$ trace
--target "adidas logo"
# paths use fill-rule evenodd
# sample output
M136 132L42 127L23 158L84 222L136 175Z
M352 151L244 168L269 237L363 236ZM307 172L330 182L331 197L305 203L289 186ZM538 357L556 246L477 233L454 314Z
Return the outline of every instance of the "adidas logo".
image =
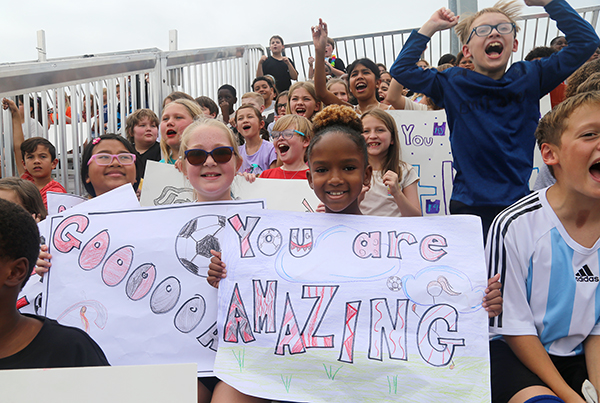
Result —
M579 282L599 282L600 280L598 276L594 276L594 275L588 266L589 265L584 265L575 275L576 281Z

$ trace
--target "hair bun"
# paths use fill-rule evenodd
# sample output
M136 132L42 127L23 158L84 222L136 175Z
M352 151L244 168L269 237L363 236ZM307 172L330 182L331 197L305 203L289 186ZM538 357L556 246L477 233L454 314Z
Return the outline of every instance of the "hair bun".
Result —
M362 122L356 112L350 107L342 105L330 105L325 108L314 116L313 121L313 129L316 134L332 126L347 126L362 134L363 128Z

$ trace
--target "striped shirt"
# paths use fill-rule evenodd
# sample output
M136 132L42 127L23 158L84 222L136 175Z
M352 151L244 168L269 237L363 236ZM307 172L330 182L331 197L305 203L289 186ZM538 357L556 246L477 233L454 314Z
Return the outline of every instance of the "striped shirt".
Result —
M503 335L537 335L549 354L561 356L578 355L583 353L583 342L588 335L600 335L600 289L599 285L600 269L599 239L592 248L583 247L571 238L550 205L546 197L546 188L523 198L499 214L495 219L490 230L486 247L486 257L490 277L500 272L504 302L502 314L490 320L490 329L492 336Z

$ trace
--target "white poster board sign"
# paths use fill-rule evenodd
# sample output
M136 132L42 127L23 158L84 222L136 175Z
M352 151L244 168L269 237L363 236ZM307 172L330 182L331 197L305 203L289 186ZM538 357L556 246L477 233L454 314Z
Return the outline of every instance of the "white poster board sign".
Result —
M445 111L402 111L390 110L389 112L395 120L398 128L402 160L414 166L420 178L418 189L423 216L440 215L449 215L449 204L452 191L452 184L454 176L453 167L453 161L450 143L450 131L446 119ZM536 145L534 153L534 165L530 182L530 187L532 188L541 164L543 164L539 150Z
M136 403L165 402L197 403L197 381L195 364L178 364L173 365L67 368L16 370L0 370L0 383L2 387L2 401L7 403L26 402L65 403L95 403L118 402ZM160 380L159 382L148 380Z
M223 260L227 265L227 278L220 281L218 326L219 342L215 371L218 377L244 393L274 400L319 402L384 401L424 402L435 401L490 402L487 312L480 307L487 283L480 220L471 216L454 216L430 218L392 218L322 214L285 213L267 210L229 215L223 246Z
M62 193L48 192L48 206L49 216L38 224L38 228L40 233L40 241L42 245L47 245L50 238L51 215L67 211L71 214L89 211L108 211L113 210L138 208L139 204L135 192L130 184L126 184L93 199L87 199L87 198L66 193ZM17 302L17 306L21 313L28 313L41 315L44 311L42 294L46 287L43 283L43 278L37 274L33 273L25 286L19 294L19 298Z
M195 200L193 188L183 174L183 173L177 170L174 165L152 161L147 162L142 188L140 203L143 206L158 206L193 202Z
M231 188L234 200L247 200L266 199L266 205L269 209L304 212L315 211L320 202L308 184L307 180L262 179L258 178L252 184L245 180L243 176L237 174ZM143 184L140 202L142 206L157 206L190 202L195 200L192 187L183 174L175 169L173 165L148 161L145 177Z
M304 212L315 212L320 201L308 184L308 180L290 180L282 179L258 178L251 184L242 177L237 175L232 185L232 191L233 195L236 200L244 200L265 199L269 209L274 210L278 210Z
M207 283L206 279L211 249L221 250L220 238L226 223L225 219L227 207L234 204L237 209L262 209L262 201L203 203L108 212L64 213L51 217L52 229L49 245L53 260L52 268L44 279L47 289L44 296L46 316L57 319L59 323L84 329L101 347L112 365L167 364L197 362L199 376L210 376L217 344L214 332L216 324L216 290Z

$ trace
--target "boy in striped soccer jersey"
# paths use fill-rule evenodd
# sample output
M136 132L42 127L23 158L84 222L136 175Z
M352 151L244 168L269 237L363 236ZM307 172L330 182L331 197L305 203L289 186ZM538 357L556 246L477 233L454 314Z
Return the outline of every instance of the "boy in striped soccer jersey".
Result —
M592 393L600 389L600 113L600 92L587 92L575 96L563 102L541 120L535 134L544 160L557 180L555 185L525 197L496 216L489 233L486 253L490 277L500 272L504 300L503 313L490 320L493 339L490 344L493 402L585 402L581 388L585 379L589 379L594 387L588 386Z

